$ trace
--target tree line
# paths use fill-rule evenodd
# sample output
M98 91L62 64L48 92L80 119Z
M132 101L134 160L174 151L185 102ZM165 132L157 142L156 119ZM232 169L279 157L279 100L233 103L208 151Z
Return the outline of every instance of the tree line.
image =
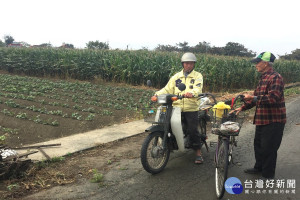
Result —
M282 56L279 57L287 60L300 60L300 49L297 49L291 52L293 53L290 54L286 54Z
M180 42L175 45L166 45L158 44L154 49L154 51L173 52L189 52L206 54L217 55L232 56L251 57L255 57L256 53L251 50L247 49L244 45L236 42L228 42L224 47L220 47L212 46L209 42L203 41L194 46L190 46L185 40L184 42ZM89 41L86 45L86 49L107 49L107 50L111 49L108 42L101 42L97 40L95 41ZM279 55L280 59L293 60L300 60L300 49L295 49L291 54ZM0 47L8 46L14 42L14 38L7 34L4 38L4 43L0 38ZM75 48L73 44L63 43L59 48L70 48L74 49ZM31 47L52 47L52 45L48 43L44 43L39 45L34 45ZM144 50L148 51L148 48L143 47L139 50Z
M221 47L211 46L209 42L203 41L194 46L189 46L188 42L184 42L182 43L180 42L175 45L177 46L167 45L161 45L159 44L155 49L155 50L160 51L166 51L173 52L171 51L184 52L189 52L200 53L217 55L234 56L249 57L253 57L257 54L251 50L248 50L244 45L234 42L229 42L223 47Z

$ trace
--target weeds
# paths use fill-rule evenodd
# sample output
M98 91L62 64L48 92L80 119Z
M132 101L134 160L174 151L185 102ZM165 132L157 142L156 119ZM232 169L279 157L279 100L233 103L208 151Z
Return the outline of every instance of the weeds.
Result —
M98 170L96 169L94 169L92 170L93 176L91 180L92 183L98 183L102 182L104 177L102 173L98 172Z

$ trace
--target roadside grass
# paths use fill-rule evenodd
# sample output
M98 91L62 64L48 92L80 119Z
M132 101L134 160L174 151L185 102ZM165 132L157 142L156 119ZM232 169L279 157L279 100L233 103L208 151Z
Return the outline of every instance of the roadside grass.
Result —
M284 95L287 96L295 95L300 94L300 87L296 87L292 88L289 88L284 90Z

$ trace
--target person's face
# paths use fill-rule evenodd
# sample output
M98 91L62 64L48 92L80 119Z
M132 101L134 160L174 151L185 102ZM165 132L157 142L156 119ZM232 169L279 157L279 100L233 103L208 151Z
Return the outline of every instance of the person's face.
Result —
M184 72L188 72L188 73L192 71L194 69L195 63L196 62L183 62L183 64Z
M260 61L260 62L255 65L257 66L255 66L257 71L261 73L265 72L268 66L268 63L264 61Z

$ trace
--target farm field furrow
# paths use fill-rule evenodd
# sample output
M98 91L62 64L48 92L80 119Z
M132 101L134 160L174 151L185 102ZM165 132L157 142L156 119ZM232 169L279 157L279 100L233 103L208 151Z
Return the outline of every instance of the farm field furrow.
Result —
M89 82L52 80L13 75L5 74L0 74L0 137L4 137L7 145L12 146L18 146L32 143L45 141L51 139L88 131L111 125L114 123L120 123L132 120L139 119L142 108L148 105L150 98L155 91L148 88L138 89L133 87L114 84L93 84Z

